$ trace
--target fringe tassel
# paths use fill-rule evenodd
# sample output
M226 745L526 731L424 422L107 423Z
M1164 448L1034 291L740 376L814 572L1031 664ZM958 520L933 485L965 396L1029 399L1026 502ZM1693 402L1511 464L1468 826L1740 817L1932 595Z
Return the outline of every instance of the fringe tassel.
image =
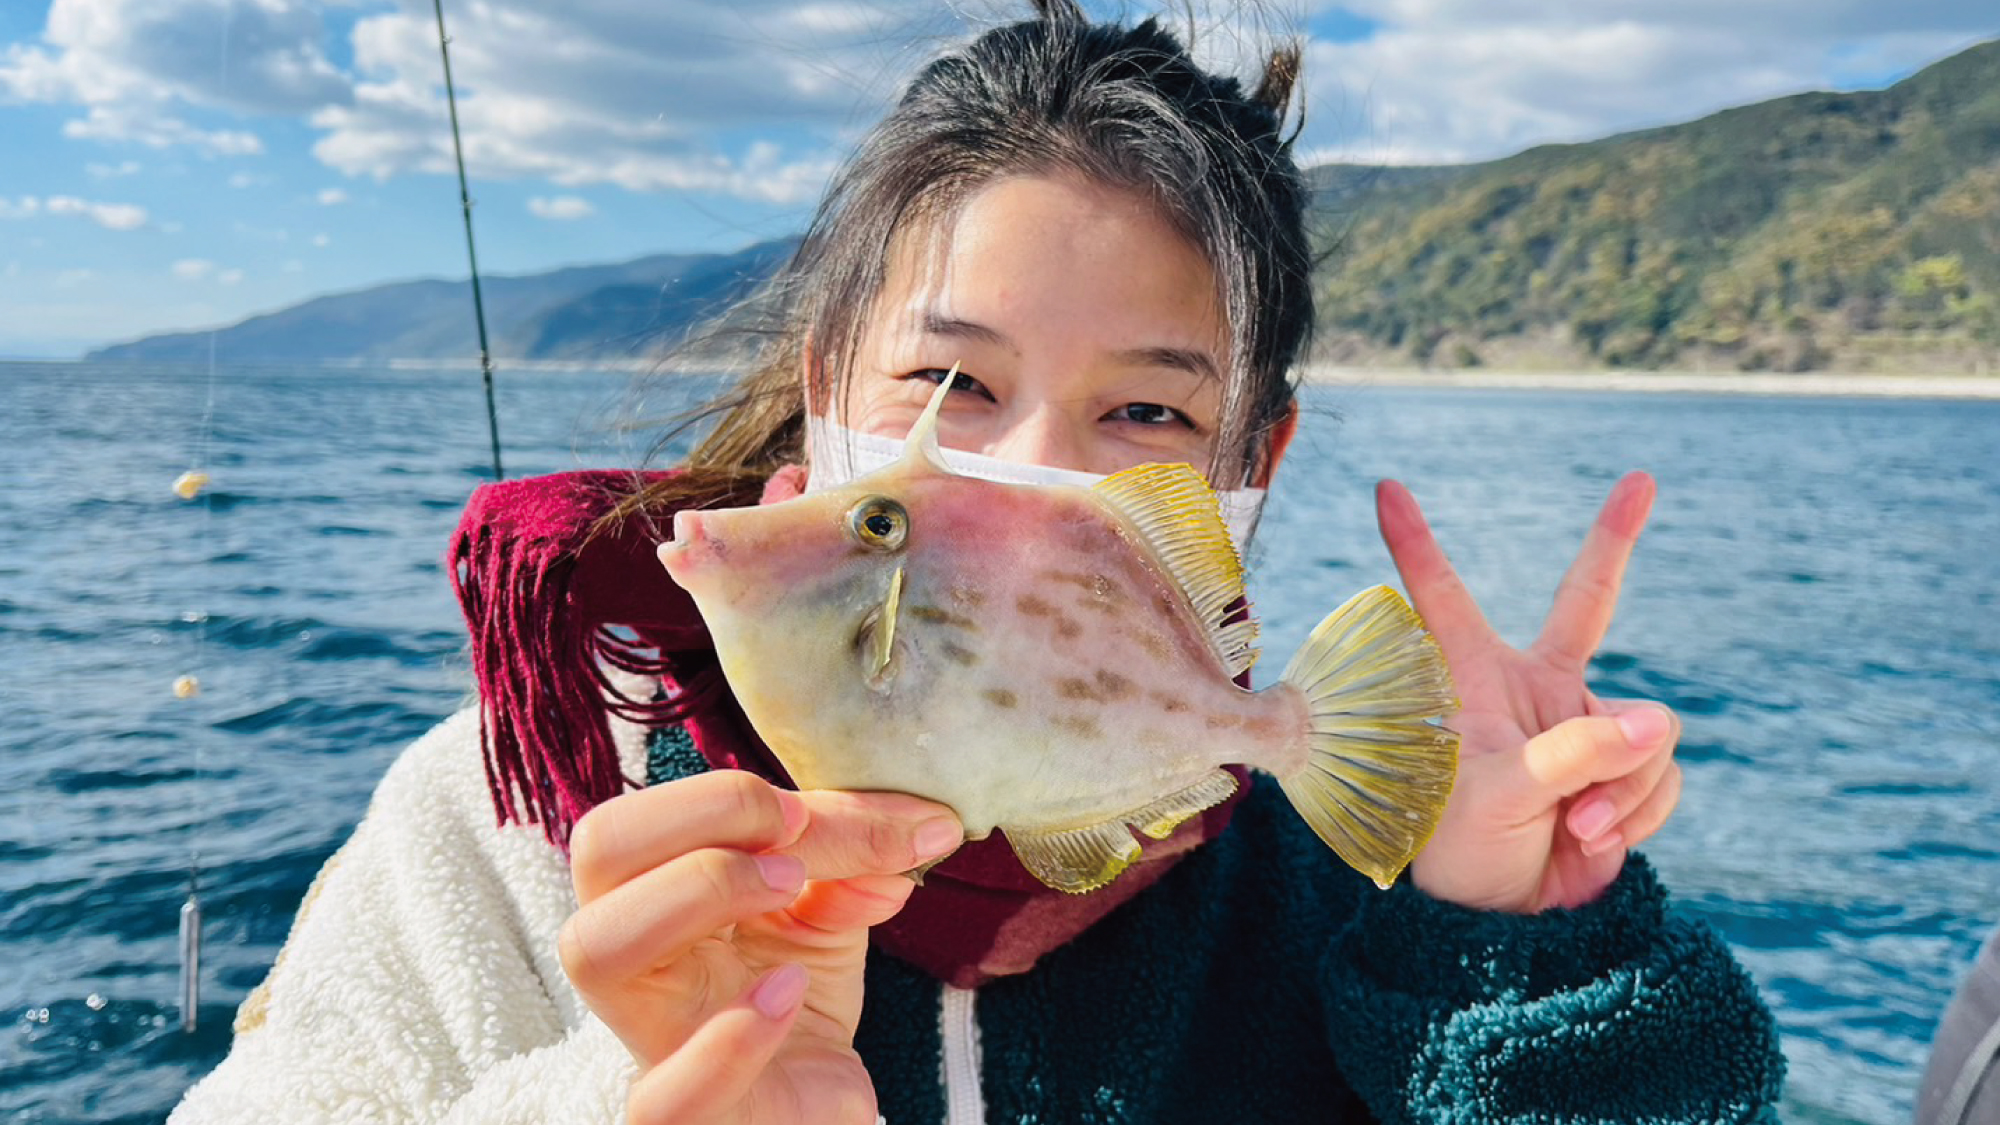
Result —
M642 783L623 774L607 716L653 726L682 720L713 701L725 690L719 673L708 668L692 676L668 699L636 699L617 688L608 669L643 675L653 682L674 678L673 648L691 649L706 643L706 631L691 603L654 559L651 537L633 529L599 535L585 546L591 520L611 508L631 474L576 473L484 486L474 494L448 552L449 571L471 634L471 657L482 706L481 744L498 821L541 825L549 841L565 849L571 828L589 809Z

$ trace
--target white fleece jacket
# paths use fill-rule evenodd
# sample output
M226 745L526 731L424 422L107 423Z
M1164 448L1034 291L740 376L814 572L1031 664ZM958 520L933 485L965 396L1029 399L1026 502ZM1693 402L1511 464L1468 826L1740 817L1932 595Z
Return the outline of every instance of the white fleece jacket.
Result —
M556 932L577 906L565 860L536 827L496 827L480 758L478 711L469 708L444 721L409 747L387 772L357 830L321 870L267 979L242 1004L229 1057L187 1094L169 1125L290 1122L599 1123L620 1121L635 1066L620 1041L585 1007L558 964ZM643 731L614 719L613 728L627 776L644 776Z

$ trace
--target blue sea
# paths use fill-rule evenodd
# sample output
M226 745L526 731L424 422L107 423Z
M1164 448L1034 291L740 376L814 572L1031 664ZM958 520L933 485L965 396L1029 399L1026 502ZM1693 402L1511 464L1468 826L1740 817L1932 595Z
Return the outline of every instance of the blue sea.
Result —
M1648 851L1685 908L1725 933L1779 1015L1791 1068L1787 1121L1886 1125L1907 1120L1930 1036L1957 978L2000 909L2000 404L1317 387L1251 559L1273 669L1323 611L1359 587L1395 577L1373 527L1370 484L1388 475L1411 485L1472 590L1504 636L1527 641L1603 495L1623 469L1651 469L1661 495L1592 678L1600 694L1662 699L1685 717L1683 804ZM234 1007L267 971L310 878L359 818L374 784L401 747L469 698L461 624L439 559L463 501L492 471L477 375L376 370L169 370L0 364L0 672L0 1121L155 1122L226 1052ZM509 475L636 463L654 432L625 422L667 416L712 385L685 377L636 392L627 373L502 373L498 416ZM178 1028L176 914L196 877L207 916L199 1031ZM177 501L170 484L197 465L214 478L202 501ZM183 673L199 677L200 695L177 701L169 687Z

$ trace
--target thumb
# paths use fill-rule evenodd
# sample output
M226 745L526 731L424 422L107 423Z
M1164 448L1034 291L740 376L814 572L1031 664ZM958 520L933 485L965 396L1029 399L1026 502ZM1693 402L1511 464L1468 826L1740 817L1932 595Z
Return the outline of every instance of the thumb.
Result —
M1579 716L1559 723L1528 741L1521 759L1526 782L1552 797L1568 797L1595 783L1617 779L1635 770L1654 750L1671 743L1676 723L1671 711L1657 704L1621 701L1605 701L1606 714Z

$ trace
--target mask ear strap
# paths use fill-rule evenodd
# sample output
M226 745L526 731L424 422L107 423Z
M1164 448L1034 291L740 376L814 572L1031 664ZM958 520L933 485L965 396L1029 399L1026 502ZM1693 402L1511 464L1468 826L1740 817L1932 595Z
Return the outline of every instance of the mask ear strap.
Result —
M811 494L842 486L859 477L897 463L906 445L903 441L855 431L815 414L808 413L805 418L805 442L808 473L805 494Z

